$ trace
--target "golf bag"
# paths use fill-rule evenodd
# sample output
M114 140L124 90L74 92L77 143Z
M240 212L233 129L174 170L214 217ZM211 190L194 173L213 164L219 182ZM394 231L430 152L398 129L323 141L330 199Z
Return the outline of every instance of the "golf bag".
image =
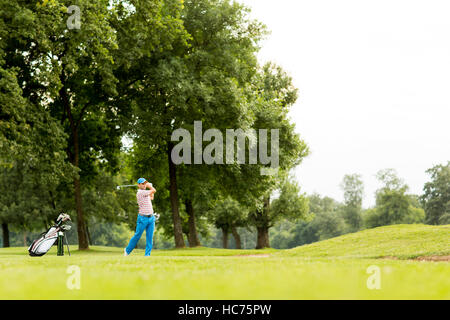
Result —
M58 233L70 230L71 226L63 223L71 220L69 214L61 213L58 217L55 224L51 227L45 232L41 234L39 238L33 241L33 243L29 246L28 250L30 256L42 256L48 252L58 239Z

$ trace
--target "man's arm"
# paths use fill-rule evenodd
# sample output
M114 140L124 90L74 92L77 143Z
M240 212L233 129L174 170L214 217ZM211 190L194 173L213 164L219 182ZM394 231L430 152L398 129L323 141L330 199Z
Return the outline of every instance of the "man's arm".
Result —
M156 193L156 189L149 183L147 183L146 187L149 188L150 192L150 196L153 196L154 193Z
M148 186L150 190L150 195L149 195L151 200L154 200L154 193L156 193L156 189L154 188L153 188L152 184L148 183Z

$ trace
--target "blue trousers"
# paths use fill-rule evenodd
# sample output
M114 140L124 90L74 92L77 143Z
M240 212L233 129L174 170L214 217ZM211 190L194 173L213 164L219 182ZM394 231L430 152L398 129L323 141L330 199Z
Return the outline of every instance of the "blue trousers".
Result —
M137 221L136 231L134 235L131 239L126 249L127 254L130 254L136 246L142 235L145 229L146 233L146 241L145 256L150 256L153 244L153 236L155 225L155 217L153 216L149 217L145 217L138 214Z

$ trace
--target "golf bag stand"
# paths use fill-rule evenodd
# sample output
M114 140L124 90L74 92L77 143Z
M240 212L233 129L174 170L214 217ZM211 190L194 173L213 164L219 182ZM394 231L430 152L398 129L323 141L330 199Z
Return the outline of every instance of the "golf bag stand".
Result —
M64 256L64 245L63 241L65 240L66 243L69 256L70 256L70 251L68 242L66 234L62 231L59 231L58 233L57 246L57 256Z

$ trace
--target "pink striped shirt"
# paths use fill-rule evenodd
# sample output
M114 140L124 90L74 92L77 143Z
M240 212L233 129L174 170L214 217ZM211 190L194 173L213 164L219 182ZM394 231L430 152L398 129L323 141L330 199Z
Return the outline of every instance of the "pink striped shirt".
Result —
M139 214L146 215L154 214L153 213L153 209L150 197L150 190L138 190L136 196L137 196L137 200L139 207Z

